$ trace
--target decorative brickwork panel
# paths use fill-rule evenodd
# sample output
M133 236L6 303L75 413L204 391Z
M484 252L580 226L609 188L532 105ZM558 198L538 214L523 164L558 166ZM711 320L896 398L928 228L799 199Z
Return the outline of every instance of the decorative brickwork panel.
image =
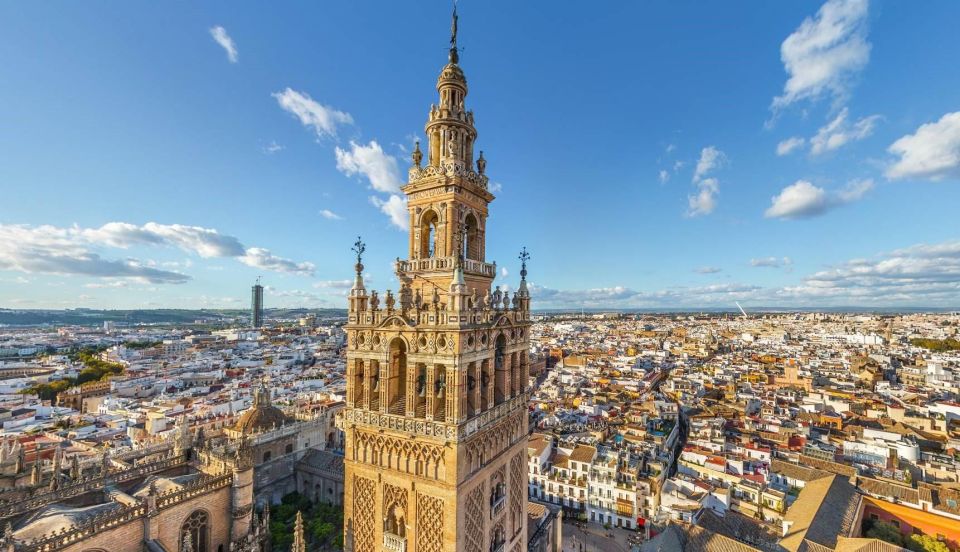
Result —
M353 505L354 533L354 552L376 552L375 539L375 505L376 501L375 482L370 479L354 476Z
M509 518L511 521L511 536L514 535L522 529L522 516L526 514L524 505L528 483L525 461L525 453L520 453L511 459L510 464L510 511Z
M485 486L482 482L469 493L465 505L465 518L464 539L466 552L483 552L485 548L484 545L483 522L485 514L484 505L486 501L485 496Z
M417 493L417 518L416 523L417 552L443 552L443 499Z

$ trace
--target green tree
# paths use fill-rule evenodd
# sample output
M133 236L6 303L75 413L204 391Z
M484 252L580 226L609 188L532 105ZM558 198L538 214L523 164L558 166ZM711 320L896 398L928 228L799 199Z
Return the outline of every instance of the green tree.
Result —
M866 537L878 539L899 546L903 546L903 536L899 529L890 523L879 521L874 521L871 526L864 534Z
M919 535L915 534L910 536L906 543L906 547L913 552L950 552L949 547L943 542L929 535Z

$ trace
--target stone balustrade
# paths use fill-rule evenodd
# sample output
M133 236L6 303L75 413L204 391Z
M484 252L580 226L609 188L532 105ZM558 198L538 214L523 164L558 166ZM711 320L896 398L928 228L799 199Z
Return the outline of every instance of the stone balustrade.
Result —
M77 525L62 528L48 535L15 546L18 552L50 552L62 549L70 545L148 515L152 512L146 500L134 505L126 506L119 503L117 509L99 513ZM160 494L156 498L156 507L160 509L169 508L189 499L232 485L232 474L226 472L215 476L203 476L179 489L173 489Z
M406 552L406 538L385 531L383 538L383 549L394 552Z
M72 525L39 538L31 540L16 547L17 552L50 552L62 549L70 545L142 517L147 513L147 507L144 503L131 506L122 506L112 511L100 513L78 525Z
M16 501L0 504L0 519L20 514L43 506L47 504L78 496L105 487L105 478L99 474L97 476L84 478L66 485L55 491L48 491ZM117 483L127 481L183 465L187 461L185 455L178 455L120 470L112 470L106 475L109 480Z
M462 162L448 161L435 166L415 167L411 167L408 172L408 179L410 184L426 178L438 176L458 177L483 189L488 191L489 178L476 172Z
M163 509L173 506L191 498L208 493L232 484L233 477L230 472L224 472L218 475L203 475L196 480L186 485L180 489L172 489L158 495L157 500L157 509Z
M424 272L450 270L455 269L456 258L453 256L445 257L432 257L420 259L401 260L397 262L397 269L401 272ZM496 264L470 259L464 259L462 265L463 273L492 277L496 276Z
M342 421L338 421L345 429L354 424L376 429L391 429L423 436L440 438L456 442L465 439L489 425L498 421L519 409L527 409L528 395L523 393L481 413L461 424L419 419L379 412L372 412L359 408L346 408L343 412Z
M489 324L504 314L515 323L529 321L530 313L527 309L513 308L505 309L501 307L473 308L462 311L440 310L434 310L431 305L419 310L414 308L402 309L397 304L395 308L389 309L382 306L375 310L369 308L361 311L350 311L349 316L349 324L378 325L391 317L397 316L404 319L411 326L443 324L458 325L482 325Z

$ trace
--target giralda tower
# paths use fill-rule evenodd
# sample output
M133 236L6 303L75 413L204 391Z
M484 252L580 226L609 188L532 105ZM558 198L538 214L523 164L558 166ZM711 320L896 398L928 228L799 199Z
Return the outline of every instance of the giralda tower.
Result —
M396 270L400 286L398 293L366 291L362 276L363 243L357 241L356 279L349 297L347 372L347 405L340 422L346 434L345 471L345 547L353 551L465 552L518 551L526 549L526 477L527 399L530 300L525 279L528 254L521 252L521 281L514 295L492 288L497 265L485 261L485 238L489 204L495 197L489 192L484 155L474 156L476 137L473 112L466 109L467 81L458 63L457 16L454 10L449 63L441 70L437 85L439 103L430 107L425 132L429 142L425 154L418 146L413 153L408 183L403 187L409 210L409 248L406 260L397 259Z

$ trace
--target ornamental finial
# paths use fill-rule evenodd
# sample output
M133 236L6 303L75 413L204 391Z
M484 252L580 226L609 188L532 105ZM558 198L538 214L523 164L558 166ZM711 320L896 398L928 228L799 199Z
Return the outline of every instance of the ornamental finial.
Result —
M526 264L531 258L531 257L525 246L522 249L518 258L521 262L521 279L525 280L527 273Z
M449 53L449 62L455 64L459 62L458 55L457 42L458 20L456 5L456 0L453 3L453 8L451 28L450 48Z
M357 261L355 267L357 274L360 274L363 270L362 260L362 256L365 251L365 244L360 236L358 236L357 240L351 249L356 255Z
M423 155L420 149L420 144L418 139L415 143L415 148L412 154L412 160L417 169L420 169L423 157Z

